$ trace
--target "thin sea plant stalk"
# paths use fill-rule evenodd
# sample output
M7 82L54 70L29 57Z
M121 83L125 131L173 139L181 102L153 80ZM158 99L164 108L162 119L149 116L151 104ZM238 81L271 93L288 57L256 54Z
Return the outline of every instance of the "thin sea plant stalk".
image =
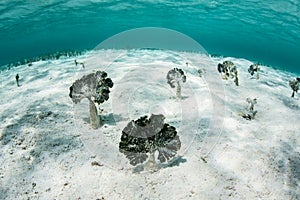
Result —
M89 100L90 117L90 123L93 129L98 129L100 126L100 121L96 105L95 104L92 100Z
M181 99L181 86L179 82L177 82L177 88L176 95L177 99Z

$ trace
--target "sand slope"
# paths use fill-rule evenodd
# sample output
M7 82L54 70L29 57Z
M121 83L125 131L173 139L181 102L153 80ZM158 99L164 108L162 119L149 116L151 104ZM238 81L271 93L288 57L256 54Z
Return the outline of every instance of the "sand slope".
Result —
M86 69L74 65L74 58L65 58L55 61L39 61L30 66L21 66L8 70L1 71L0 107L0 199L226 199L299 199L300 165L299 113L300 109L299 94L294 99L290 98L291 90L288 85L288 80L297 76L261 65L260 80L253 79L247 71L251 62L243 59L231 58L213 58L195 53L182 53L167 51L134 50L126 51L107 50L98 52L92 52L76 58L86 63ZM135 169L129 164L124 155L118 152L118 144L122 130L129 121L143 115L153 113L160 113L166 115L166 121L177 128L182 145L175 162L155 172L146 171L134 174ZM100 115L105 124L98 130L91 130L88 123L87 101L74 106L69 96L69 88L76 79L95 70L105 70L115 83L109 100L99 107L103 110ZM180 67L187 73L187 82L182 88L183 100L174 100L175 91L167 85L165 77L167 72L174 67ZM240 86L236 86L232 80L222 80L216 69L217 64L229 59L235 63L239 71ZM249 121L242 118L238 113L247 106L246 97L259 99L255 108L258 112L255 120ZM14 76L19 73L21 87L17 87ZM205 69L204 75L200 78L197 69Z

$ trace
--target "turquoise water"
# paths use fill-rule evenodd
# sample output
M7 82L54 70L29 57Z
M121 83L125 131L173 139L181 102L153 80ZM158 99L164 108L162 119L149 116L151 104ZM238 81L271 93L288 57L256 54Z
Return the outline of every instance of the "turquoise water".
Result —
M286 70L299 73L300 53L300 0L273 0L265 1L247 0L239 1L227 0L211 1L207 0L189 1L174 1L168 0L152 1L148 0L128 1L96 0L69 0L65 1L59 0L36 1L30 0L1 0L0 5L0 65L4 65L21 59L58 51L69 50L91 49L107 38L122 31L135 28L146 27L163 27L178 31L191 37L201 44L209 53L245 58L274 66Z

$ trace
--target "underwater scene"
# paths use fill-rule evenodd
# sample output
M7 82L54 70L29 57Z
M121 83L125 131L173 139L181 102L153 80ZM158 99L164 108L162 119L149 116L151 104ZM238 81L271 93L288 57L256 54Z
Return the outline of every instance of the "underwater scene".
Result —
M61 0L35 1L3 0L0 4L0 87L0 199L89 199L100 200L121 199L156 200L273 199L300 199L300 96L299 92L300 78L300 2L296 0L246 1L219 0L157 1Z

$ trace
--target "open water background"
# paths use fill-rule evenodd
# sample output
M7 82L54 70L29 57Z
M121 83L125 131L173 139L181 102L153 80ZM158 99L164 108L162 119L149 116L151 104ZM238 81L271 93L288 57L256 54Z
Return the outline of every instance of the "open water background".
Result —
M150 0L125 1L115 0L46 0L42 1L32 0L1 0L0 5L0 65L4 65L21 59L58 51L92 49L105 39L118 33L129 29L145 27L160 27L172 29L188 35L198 42L211 54L219 54L228 56L241 57L273 66L285 70L300 73L300 0L270 0L266 1L248 0L220 0L216 1L202 0L187 0L183 1L161 0L156 1Z

